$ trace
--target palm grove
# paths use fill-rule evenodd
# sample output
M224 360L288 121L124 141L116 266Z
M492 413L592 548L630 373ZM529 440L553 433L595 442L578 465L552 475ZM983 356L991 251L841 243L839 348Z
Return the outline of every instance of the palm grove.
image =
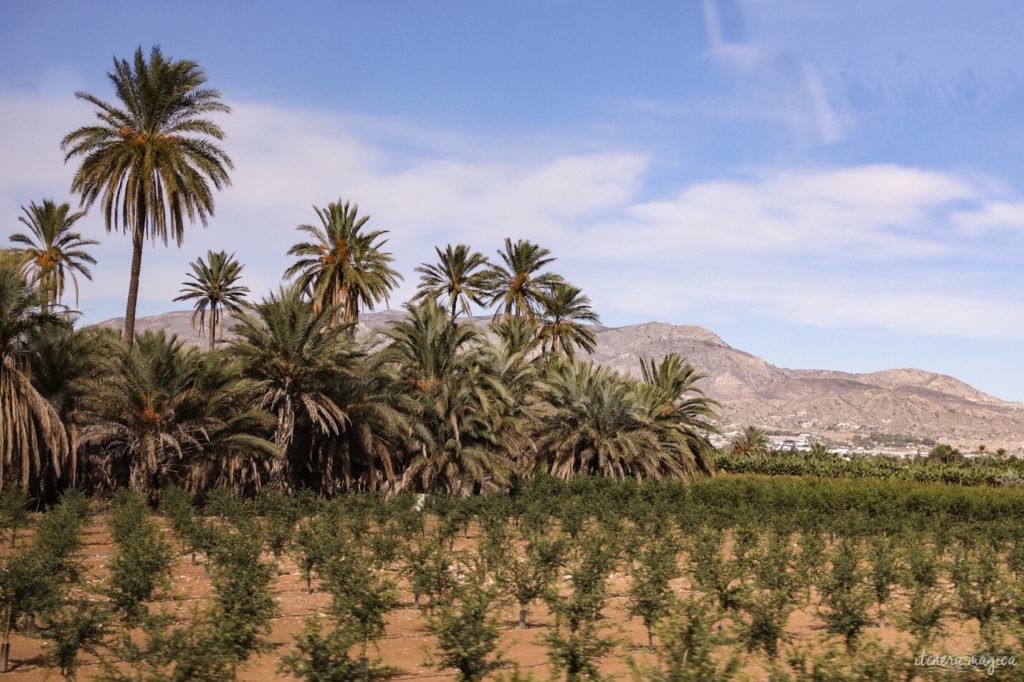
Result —
M460 495L505 487L537 470L565 478L578 473L653 478L711 473L713 462L708 436L715 430L714 404L694 385L701 377L676 355L643 363L641 380L630 379L576 357L594 349L596 316L586 295L550 269L555 260L548 250L529 241L506 239L495 261L463 244L436 248L436 261L418 266L419 287L403 318L374 335L355 336L361 313L385 302L401 278L387 249L388 235L348 200L329 203L302 225L280 288L258 301L239 283L244 267L230 253L212 251L194 261L177 299L194 305L193 323L207 338L205 351L160 332L135 333L135 310L145 245L183 241L187 226L212 218L216 191L229 185L232 162L220 145L225 133L210 116L230 113L195 62L169 59L156 48L116 62L109 76L115 100L77 93L95 109L95 121L69 133L61 143L82 210L50 200L28 206L0 266L0 474L4 484L48 499L68 486L102 492L126 486L148 495L169 484L199 491L223 485L241 493L308 488L324 495L353 490L434 491ZM133 249L123 336L98 328L76 328L66 288L91 275L90 241L74 229L86 211L99 208L107 231L130 235ZM494 310L489 325L469 319L474 307Z

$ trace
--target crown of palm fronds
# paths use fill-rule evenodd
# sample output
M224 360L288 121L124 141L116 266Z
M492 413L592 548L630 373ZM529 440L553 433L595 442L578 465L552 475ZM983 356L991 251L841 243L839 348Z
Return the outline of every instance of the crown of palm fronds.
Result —
M298 243L289 249L288 254L299 259L284 272L286 277L293 278L297 287L311 297L316 313L328 308L333 311L332 323L350 325L350 332L354 332L354 325L358 322L360 305L371 311L377 303L388 300L390 292L403 277L389 265L393 260L392 254L384 251L386 230L364 230L370 216L358 216L358 206L339 200L322 209L314 206L315 211L320 219L321 225L302 224L297 229L311 237L310 241Z
M542 320L539 333L543 348L553 353L560 353L570 360L574 359L577 347L590 354L595 350L597 338L595 332L586 325L599 323L598 315L593 311L589 297L583 294L581 289L564 282L558 282L551 289L542 299Z
M245 303L245 299L249 292L249 288L238 284L243 267L235 258L234 254L229 255L224 251L207 251L206 259L198 258L190 264L192 272L186 275L188 279L182 283L181 294L173 300L178 301L192 301L194 308L192 319L192 326L204 334L208 313L209 321L210 348L213 350L217 328L223 333L223 316L225 312L240 313Z
M491 291L489 305L497 305L495 319L503 317L523 317L534 318L542 308L545 297L562 280L560 276L541 270L555 260L547 249L526 240L513 241L506 237L503 250L498 251L502 264L493 265L487 275L487 288Z
M460 312L467 316L471 315L471 303L482 307L488 292L488 261L483 254L471 250L469 246L462 244L454 246L448 244L443 252L439 247L434 247L439 261L435 264L423 264L415 269L420 273L420 282L413 300L420 301L431 299L447 305L451 317L456 317Z
M315 311L296 286L282 288L238 317L234 330L236 335L229 343L228 348L242 375L255 383L255 405L275 415L274 441L287 457L277 463L272 477L276 485L288 485L299 463L291 460L301 454L291 450L298 429L312 438L330 439L344 432L349 423L349 417L336 398L336 385L351 378L353 364L359 357L348 338L344 327L331 327L330 310Z
M416 411L413 426L413 448L399 487L407 489L441 489L455 495L503 486L510 468L508 455L499 448L496 420L512 399L490 360L488 346L482 333L471 325L459 325L432 299L418 305L407 304L408 319L391 324L382 334L390 343L380 354L380 362L393 368L400 385L415 399Z
M119 346L106 375L92 382L83 410L89 423L81 430L80 445L87 449L98 449L101 469L107 472L108 484L114 485L114 473L119 461L129 463L129 486L148 495L167 483L183 483L216 458L234 456L240 447L252 456L262 454L271 458L280 451L257 434L270 425L269 415L249 405L253 387L219 364L210 362L196 349L186 348L181 340L162 331L148 331L139 336L134 347Z
M60 324L59 318L44 311L39 292L29 287L18 272L4 266L0 271L0 485L16 479L25 490L42 482L46 467L51 467L58 479L67 466L71 453L65 428L56 409L34 387L26 370L24 360L31 351L29 340L33 334L46 327Z
M140 46L132 60L114 59L114 70L109 74L118 102L117 106L88 93L78 92L75 96L95 106L98 123L81 127L66 135L61 144L66 160L78 157L82 160L71 185L88 208L99 198L107 230L142 231L149 238L182 242L185 220L206 223L214 211L213 191L230 185L231 159L213 140L224 140L223 129L207 116L231 111L222 101L219 91L204 87L207 77L194 61L166 59L158 46L151 50L148 61Z
M56 204L52 199L46 199L40 205L33 202L27 207L22 207L24 215L18 218L29 230L29 234L17 233L10 236L10 241L21 246L17 249L24 259L24 271L38 286L47 305L52 308L60 302L65 289L66 280L69 276L74 288L76 306L79 299L79 289L76 273L90 280L92 276L88 266L97 262L83 247L98 245L98 241L84 239L80 233L72 231L72 225L85 216L85 212L72 212L69 203Z

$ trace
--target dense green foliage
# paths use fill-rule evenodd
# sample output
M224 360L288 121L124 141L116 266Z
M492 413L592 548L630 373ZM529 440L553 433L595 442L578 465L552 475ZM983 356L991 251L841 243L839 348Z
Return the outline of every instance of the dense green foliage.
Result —
M929 456L906 460L888 456L858 455L847 457L825 452L773 452L760 457L750 457L733 449L717 454L716 465L722 472L792 476L816 476L830 478L886 479L927 483L942 483L973 486L1012 487L1024 487L1024 459L986 456L969 459L961 458L951 462Z
M308 680L388 679L401 673L377 648L391 613L421 606L426 630L435 636L429 663L468 681L499 673L513 662L499 654L504 631L519 626L543 626L531 640L545 647L552 667L566 679L599 678L607 656L631 655L620 630L607 616L612 607L641 627L650 657L632 664L636 675L648 679L731 679L742 663L770 670L776 679L912 679L926 672L913 667L911 653L942 646L949 631L976 633L977 651L1011 652L1024 630L1024 492L1014 489L805 477L727 476L689 481L535 476L507 492L470 497L432 497L418 508L416 495L371 493L319 498L271 491L250 500L221 487L197 499L178 487L160 494L162 513L183 554L196 553L209 569L211 593L188 610L175 606L175 587L164 579L173 554L142 496L122 491L113 501L107 524L114 543L107 580L98 588L90 584L77 557L89 506L74 492L32 524L31 540L3 562L0 589L9 629L43 638L49 663L72 677L84 651L99 657L107 680L233 679L253 654L267 651L267 634L277 611L271 588L277 574L269 558L292 556L314 591L325 595L324 605L279 657L281 670ZM794 634L788 619L797 609L815 620L810 634ZM877 629L885 623L901 635L896 644L881 645ZM526 610L543 600L547 614L529 623ZM416 595L416 603L402 602L401 593Z
M109 526L110 535L115 544L108 565L110 575L109 580L108 597L115 612L128 624L135 624L145 613L145 604L157 595L157 591L169 587L171 550L160 534L159 526L150 518L148 507L139 495L123 491L114 498Z

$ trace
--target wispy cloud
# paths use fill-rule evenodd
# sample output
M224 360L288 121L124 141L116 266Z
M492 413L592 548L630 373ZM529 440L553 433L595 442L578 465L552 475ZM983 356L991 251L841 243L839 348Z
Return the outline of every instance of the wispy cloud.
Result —
M750 39L739 26L728 36L721 9L727 3L738 24L742 24L742 5L734 0L703 0L702 4L708 47L707 54L710 59L725 66L730 74L744 86L736 96L741 102L740 106L748 115L773 120L785 120L798 138L809 138L820 144L833 144L844 140L845 130L842 118L836 110L818 67L800 56ZM739 105L729 104L725 108L732 112Z
M967 233L976 236L992 231L1024 231L1024 202L1018 201L1010 201L990 200L971 210L957 211L952 217L954 222Z

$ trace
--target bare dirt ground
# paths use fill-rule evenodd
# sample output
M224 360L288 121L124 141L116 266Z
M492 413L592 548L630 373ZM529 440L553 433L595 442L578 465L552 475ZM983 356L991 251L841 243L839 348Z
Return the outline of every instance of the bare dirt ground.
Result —
M278 659L289 651L306 618L326 610L328 595L315 591L309 595L294 562L284 556L273 589L278 608L269 638L270 650L254 657L240 671L240 679L253 681L291 678L278 672ZM455 672L437 670L429 665L435 640L426 630L426 621L396 572L395 577L403 587L400 607L389 615L386 634L379 644L380 656L385 663L402 669L401 680L453 680ZM610 599L604 612L608 632L616 636L619 645L602 661L601 671L611 678L630 679L629 657L641 663L654 660L646 646L646 632L640 620L628 617L626 601L629 579L618 572L610 578ZM543 604L530 609L528 629L517 628L518 605L509 604L501 608L502 630L500 653L504 659L518 665L521 673L531 675L536 679L549 679L552 673L542 639L551 619ZM189 554L178 554L173 567L173 606L186 614L193 606L201 606L211 588L200 557L198 565L192 565ZM46 667L42 641L17 634L12 637L11 670L6 677L19 682L60 678L58 671ZM95 515L86 530L80 557L86 569L86 580L101 586L111 550L105 515ZM813 606L792 613L786 630L794 642L805 644L821 641L822 631ZM975 651L977 630L971 623L954 624L935 651L957 654ZM766 680L768 661L761 654L744 654L741 673L748 680ZM866 637L879 637L885 644L899 644L906 649L908 658L916 655L907 649L906 636L892 627L868 628ZM85 653L77 679L95 679L101 670L96 658ZM476 538L459 538L455 548L473 547ZM690 592L686 578L674 584L680 595ZM181 545L165 527L166 539L178 550ZM31 531L20 531L18 545L28 541ZM890 614L898 610L899 601L889 604Z

